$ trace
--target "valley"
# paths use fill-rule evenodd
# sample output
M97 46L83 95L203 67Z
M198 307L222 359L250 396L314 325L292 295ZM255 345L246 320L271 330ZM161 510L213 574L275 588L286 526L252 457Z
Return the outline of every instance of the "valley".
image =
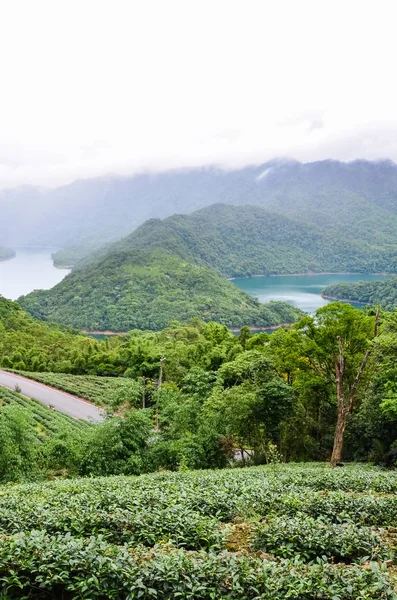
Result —
M177 0L58 2L42 1L1 3L0 186L0 600L397 600L397 120L395 71L397 4L391 0L368 2Z
M348 283L380 281L389 279L391 276L379 274L374 275L368 274L342 273L338 274L324 273L325 274L264 276L235 277L232 281L238 288L263 303L274 301L286 302L305 312L312 314L317 309L331 301L321 296L322 291L328 286L339 282ZM26 249L17 249L17 256L12 262L5 265L0 265L0 294L7 298L15 300L23 294L29 293L36 289L42 289L51 288L62 280L69 273L67 269L61 270L52 264L52 249L42 248ZM356 305L353 299L352 304Z
M0 264L0 482L7 485L0 490L0 557L7 556L0 589L13 597L43 598L49 589L53 597L125 597L127 590L144 598L169 598L171 594L203 598L252 596L252 584L263 598L285 600L304 584L304 597L344 600L394 598L395 479L391 469L396 465L397 377L394 363L397 334L395 279L390 274L397 270L394 240L397 224L393 203L384 187L376 200L363 192L363 172L374 174L374 165L317 164L307 168L295 163L274 166L274 181L266 181L266 203L246 184L244 198L213 204L163 218L151 217L135 228L75 235L65 218L52 233L65 242L63 248L17 248L15 257ZM329 183L329 169L345 176L337 188ZM233 176L237 194L242 173L222 175L223 184ZM142 179L140 192L150 195L154 182ZM382 163L375 168L394 177L394 168ZM350 299L352 303L332 302L321 294ZM362 182L351 190L350 169ZM119 335L85 335L85 330ZM118 222L116 202L113 223Z

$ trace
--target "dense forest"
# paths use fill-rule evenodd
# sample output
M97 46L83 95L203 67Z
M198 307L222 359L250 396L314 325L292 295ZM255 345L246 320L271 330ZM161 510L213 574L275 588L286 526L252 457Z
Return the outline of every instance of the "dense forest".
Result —
M9 248L5 247L0 245L0 260L6 260L11 258L15 256L15 252Z
M345 371L343 384L347 398L353 394L355 404L347 409L343 459L370 460L392 464L396 459L396 441L397 407L395 399L397 380L394 363L394 350L397 337L397 322L395 313L382 313L378 318L371 312L336 303L318 310L314 317L305 316L297 324L270 334L262 333L252 335L246 326L235 336L222 324L193 320L188 326L176 322L160 332L131 331L126 335L100 341L36 321L24 313L17 304L2 300L0 367L23 371L33 378L83 396L108 410L110 416L103 423L93 426L89 437L86 431L61 439L65 452L60 453L57 470L96 475L139 473L163 468L176 469L182 464L189 468L213 468L228 465L238 450L242 462L270 462L275 455L286 460L329 460L333 449L335 428L339 415L334 353L343 351ZM36 458L30 454L22 477L38 476ZM365 357L365 368L358 387L354 382ZM17 464L22 460L15 445ZM97 376L107 376L102 385ZM81 460L90 456L90 466ZM115 377L113 387L108 377Z
M260 235L270 239L269 259L275 258L274 244L280 246L287 236L281 231L289 225L292 241L287 240L287 247L297 249L295 257L282 250L283 261L270 261L269 272L276 268L286 269L295 265L304 269L308 263L319 269L317 264L325 261L332 264L332 258L325 253L319 245L319 238L323 238L323 247L335 251L344 268L367 271L390 270L395 260L393 249L397 231L395 193L397 178L397 167L389 161L374 162L360 161L345 163L329 160L305 164L292 161L273 161L264 165L228 172L217 169L188 170L149 175L140 175L132 178L99 180L77 182L62 191L70 201L62 222L57 218L51 231L62 229L72 218L69 207L71 202L80 226L97 228L97 233L84 231L73 242L72 246L55 255L55 263L62 266L76 263L107 243L126 234L151 217L161 218L176 212L186 214L202 207L221 202L230 205L256 205L271 213L268 218L276 230L274 238L270 227L262 223L253 227L257 242ZM256 252L248 257L247 272L254 272L264 261L258 262ZM86 205L93 202L95 192L101 199L101 209L90 210ZM95 219L90 219L88 224L78 218L82 211L89 215L95 212ZM185 223L181 219L175 222L182 231L189 227L194 229L194 223ZM71 245L63 241L63 229L59 234L57 244ZM351 248L356 259L350 258L347 251ZM299 227L306 243L299 240ZM104 205L106 198L113 200L108 206ZM65 234L75 231L72 225ZM276 221L275 212L281 218ZM233 217L228 216L232 226ZM196 216L196 225L201 217Z
M364 282L364 281L353 284L341 283L330 285L323 291L323 295L329 298L359 302L370 305L379 305L387 310L392 311L397 307L397 278L384 281Z
M281 215L271 213L259 207L245 206L213 205L188 215L175 215L164 220L151 219L127 236L110 247L111 252L125 252L134 248L162 250L199 265L215 268L219 273L229 277L259 274L271 274L315 272L350 271L373 272L394 264L395 254L387 247L372 248L367 239L353 239L342 234L328 233L313 225L307 225ZM109 251L109 245L78 262L76 266L81 268L103 256ZM55 254L54 259L61 263L73 262L70 254L65 250Z
M263 304L238 289L231 283L209 268L199 266L178 257L165 254L160 250L132 250L110 251L102 258L84 268L75 270L51 290L33 292L19 300L22 307L37 318L60 322L85 330L124 332L134 328L158 330L166 327L170 321L177 320L187 322L196 316L205 321L217 321L231 327L240 327L244 325L265 327L273 324L294 322L301 315L300 310L279 301Z
M251 326L262 326L295 321L295 310L279 304L263 307L220 277L244 276L248 275L332 271L358 271L375 272L396 267L394 247L386 235L379 244L372 238L347 236L344 227L337 233L324 231L318 226L304 224L253 206L213 205L189 215L175 215L164 220L151 219L122 240L95 252L78 262L73 272L50 291L36 291L20 299L22 306L37 318L65 323L86 330L126 331L130 329L161 329L174 319L186 322L195 316L207 321L214 320L232 327ZM71 255L64 251L54 258L63 264L71 262L79 255L76 247Z
M81 355L90 354L96 354L95 350L99 347L95 340L79 335L70 328L58 325L43 323L33 318L21 309L18 303L7 300L0 296L0 366L5 367L10 367L18 369L57 371L68 371L72 368L73 362Z

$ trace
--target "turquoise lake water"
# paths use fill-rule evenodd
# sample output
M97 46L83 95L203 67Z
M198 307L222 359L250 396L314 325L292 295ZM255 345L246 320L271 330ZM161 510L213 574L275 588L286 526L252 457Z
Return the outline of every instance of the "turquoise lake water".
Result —
M322 290L328 285L339 282L354 283L361 280L368 281L372 281L389 279L391 275L346 274L327 274L325 275L303 275L281 276L268 276L244 278L238 278L232 281L239 288L249 294L259 299L260 302L267 302L271 300L278 300L286 302L298 307L308 313L312 314L319 308L331 302L321 297Z
M362 280L368 281L383 280L392 277L387 275L349 274L322 275L267 276L263 277L239 278L232 281L238 287L263 302L267 302L271 300L281 300L294 305L311 314L320 307L330 302L320 296L322 291L327 285L338 282L347 282L352 283ZM54 268L50 254L56 249L36 247L38 248L16 248L16 258L5 261L0 261L0 294L9 299L15 299L36 289L49 289L58 283L68 274L68 270Z

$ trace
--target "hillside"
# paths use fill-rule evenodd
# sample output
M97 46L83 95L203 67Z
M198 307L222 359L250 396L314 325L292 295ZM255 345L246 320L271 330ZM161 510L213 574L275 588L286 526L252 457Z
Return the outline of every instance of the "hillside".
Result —
M397 267L396 251L388 249L387 244L382 247L373 247L365 237L357 238L337 232L329 233L313 225L308 225L254 206L244 206L212 205L188 215L174 215L163 220L151 219L111 247L111 251L122 252L135 248L157 248L195 263L214 268L220 273L228 277L258 274L273 274L333 271L377 272L383 269Z
M87 421L77 420L65 414L53 410L33 399L27 398L16 392L0 386L0 420L4 415L7 419L7 407L17 407L22 408L30 430L30 434L38 441L42 442L54 435L61 434L65 429L78 431L91 427Z
M234 170L224 170L213 167L170 171L163 173L147 173L126 177L105 177L83 180L52 190L27 187L0 191L0 207L4 232L3 244L41 244L59 246L76 246L80 256L102 245L122 237L150 218L163 218L176 213L188 213L215 203L256 205L316 226L329 233L346 234L351 239L367 240L372 247L394 245L397 231L397 166L389 161L372 162L360 161L345 163L330 160L304 164L294 161L283 160Z
M94 357L98 350L98 343L94 340L78 335L69 328L51 323L44 323L33 318L24 311L17 302L13 302L0 296L0 367L36 371L46 370L51 371L70 371L78 367L83 359L87 354ZM104 362L103 357L97 356L98 362Z
M384 270L397 270L397 256L394 245L378 231L378 236L383 242L374 242L374 236L355 236L353 228L350 236L344 229L327 230L317 225L303 223L257 206L231 206L219 204L207 207L188 215L174 215L165 219L150 219L126 237L110 246L105 246L79 262L72 273L51 290L34 292L20 299L21 305L36 318L64 323L86 330L128 331L133 328L159 330L175 319L185 322L196 316L205 321L215 320L231 327L246 325L262 326L295 320L297 316L293 309L275 305L264 308L222 278L246 275L313 272L378 272ZM61 262L68 262L65 251Z
M15 256L15 252L9 248L5 247L0 245L0 261L2 260L6 260L14 257Z
M378 304L386 310L394 311L397 306L397 278L393 278L385 281L365 282L359 282L354 284L340 283L329 286L323 291L323 295L330 298L348 300L374 305Z
M135 328L156 330L166 327L172 320L187 322L196 316L207 322L214 320L232 327L240 327L244 325L266 326L278 323L295 321L301 315L300 311L283 303L271 303L264 305L239 290L231 283L210 269L192 264L175 256L164 254L159 250L132 249L123 251L112 251L86 267L74 271L51 290L33 292L19 300L22 307L37 318L63 323L87 330L98 330L127 331Z
M87 422L74 419L66 415L51 409L32 399L27 398L16 392L0 387L0 426L1 436L0 459L0 478L1 482L41 479L47 476L65 473L65 467L71 459L76 448L76 444L83 444L91 427Z

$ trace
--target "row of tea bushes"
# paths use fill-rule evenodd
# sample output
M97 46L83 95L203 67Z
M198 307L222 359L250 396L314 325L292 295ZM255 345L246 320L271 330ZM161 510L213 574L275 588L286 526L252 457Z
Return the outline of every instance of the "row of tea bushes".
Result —
M121 598L161 598L276 600L367 600L387 598L397 599L388 570L394 559L397 500L395 474L356 465L333 471L323 465L271 465L267 467L179 473L163 472L144 476L57 480L52 482L0 487L0 597L9 598ZM318 489L318 481L322 481L323 489Z
M183 599L206 600L228 599L233 600L287 600L396 600L392 582L384 565L372 562L366 570L356 566L342 568L320 561L313 565L306 565L284 560L275 562L253 557L226 553L189 552L165 545L150 550L140 547L133 550L107 543L99 536L86 540L68 535L48 536L45 532L28 533L0 539L0 590L3 598L46 598L103 600L111 598L115 600Z

